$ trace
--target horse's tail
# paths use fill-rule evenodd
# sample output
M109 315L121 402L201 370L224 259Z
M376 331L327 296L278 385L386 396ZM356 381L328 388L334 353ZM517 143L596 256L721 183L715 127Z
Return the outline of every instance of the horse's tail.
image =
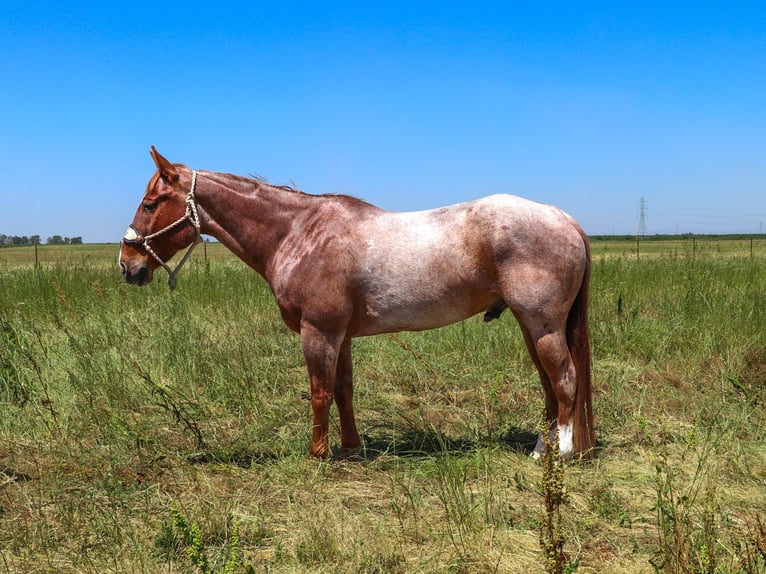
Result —
M591 269L591 257L589 241L584 231L578 225L578 230L582 237L585 246L586 256L586 266L581 286L572 306L567 321L567 343L574 363L576 375L576 390L574 412L573 431L574 453L581 458L591 458L595 453L595 433L592 408L591 359L588 323L588 310L589 288Z

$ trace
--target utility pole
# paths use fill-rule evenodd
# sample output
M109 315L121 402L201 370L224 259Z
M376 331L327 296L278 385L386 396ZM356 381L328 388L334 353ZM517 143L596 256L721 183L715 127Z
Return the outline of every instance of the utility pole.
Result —
M646 234L647 227L648 213L647 200L642 196L639 203L639 212L638 235L644 237Z
M639 219L636 240L636 248L637 260L640 260L640 244L641 238L645 236L648 216L647 200L642 196L639 203Z

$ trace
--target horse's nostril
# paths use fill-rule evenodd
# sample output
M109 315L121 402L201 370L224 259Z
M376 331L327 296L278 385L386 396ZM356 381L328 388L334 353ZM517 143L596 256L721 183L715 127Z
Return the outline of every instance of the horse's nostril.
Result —
M145 285L149 280L149 274L150 272L147 266L143 265L132 271L128 269L128 268L125 264L121 263L121 267L123 272L123 276L129 284L138 285Z

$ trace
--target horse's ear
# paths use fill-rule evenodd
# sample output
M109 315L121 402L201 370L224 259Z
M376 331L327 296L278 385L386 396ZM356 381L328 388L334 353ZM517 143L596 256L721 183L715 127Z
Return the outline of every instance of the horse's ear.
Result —
M156 166L158 169L162 178L169 182L174 182L179 178L175 166L159 153L154 146L151 146L150 153Z

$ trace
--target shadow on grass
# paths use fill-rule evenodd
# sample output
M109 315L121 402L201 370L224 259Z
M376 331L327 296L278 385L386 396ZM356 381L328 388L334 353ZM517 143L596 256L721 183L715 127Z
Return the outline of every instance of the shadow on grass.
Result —
M516 427L512 427L503 435L492 437L462 438L452 438L433 428L426 429L410 427L396 430L391 427L390 432L374 432L363 436L363 449L359 456L362 460L373 461L382 457L392 457L416 459L421 458L428 458L441 453L462 453L472 451L482 447L493 446L512 452L527 455L531 453L537 441L537 433ZM385 431L385 426L378 426L375 431Z
M479 434L471 437L455 437L449 436L434 426L421 420L398 416L396 422L388 421L370 425L362 436L362 450L348 456L341 453L339 444L333 445L334 460L354 460L364 462L372 462L382 458L423 459L446 453L455 454L466 453L483 448L492 448L523 455L530 455L536 445L538 437L537 431L510 425L504 433ZM271 448L255 448L254 442L246 441L236 444L222 444L187 455L187 461L196 464L221 464L249 468L253 466L267 466L295 456L307 456L308 440L307 435L304 442L299 436L290 444L283 443L271 444ZM599 438L596 442L596 460L610 443Z
M527 456L531 454L537 442L537 433L517 427L512 427L503 435L495 437L481 437L477 439L459 438L451 438L435 429L401 429L397 431L389 427L390 432L385 433L386 427L380 424L369 433L362 436L363 447L359 452L347 457L338 455L339 449L336 444L334 460L344 460L370 462L385 458L394 458L415 460L429 458L444 453L457 454L470 452L480 448L491 447ZM231 465L246 469L255 466L266 466L277 463L295 454L290 451L274 452L249 450L244 448L234 448L229 450L205 451L197 452L187 456L187 461L196 464L218 464ZM606 445L597 439L596 459L603 450Z
M463 438L452 438L434 428L420 428L417 424L399 425L380 424L371 428L369 433L362 435L363 446L361 451L353 455L350 459L365 462L371 462L382 458L423 459L444 453L459 454L490 446L525 455L529 455L537 442L537 433L516 427L512 427L504 434L491 437ZM227 464L245 468L274 464L294 454L292 450L278 451L256 451L243 446L237 447L205 450L188 455L187 460L194 464Z

